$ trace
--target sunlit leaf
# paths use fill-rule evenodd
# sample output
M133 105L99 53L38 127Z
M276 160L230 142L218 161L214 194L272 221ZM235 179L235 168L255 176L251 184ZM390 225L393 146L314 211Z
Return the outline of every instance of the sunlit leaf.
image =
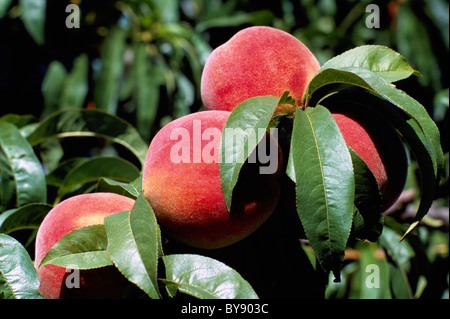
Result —
M152 299L160 299L157 283L157 263L158 259L162 254L162 246L160 240L159 228L152 210L146 199L141 196L137 199L132 211L117 213L105 218L105 222L108 238L107 254L111 257L115 265L127 279L134 283L150 296Z
M201 299L257 299L258 296L248 282L238 273L233 269L214 259L198 255L184 254L175 254L173 255L167 255L162 257L164 262L166 273L166 280L162 280L168 287L175 287L182 292Z
M364 46L360 46L345 52L327 61L322 67L323 69L330 68L335 68L340 69L348 67L355 67L369 70L379 75L389 82L395 82L406 78L413 74L418 74L418 72L411 67L404 57L390 48L378 45L366 45Z
M30 257L24 247L14 238L0 233L0 296L2 296L6 299L43 299L42 295L39 294L39 280L36 270Z
M291 143L292 161L295 173L296 187L296 201L297 209L303 227L317 258L322 266L327 271L332 270L338 281L341 263L352 223L354 208L354 196L355 188L352 164L350 153L337 125L329 111L321 106L314 108L308 108L304 111L298 111L295 117Z
M15 209L8 210L0 215L0 233L8 234L15 231L25 229L38 229L46 214L54 207L50 205L43 203L33 203L31 204L27 204Z
M230 115L224 127L221 141L220 156L221 160L220 165L220 172L222 189L228 210L231 206L233 189L237 182L240 171L245 161L260 142L264 135L280 99L274 96L261 96L248 99L237 106Z
M73 270L76 265L76 269L90 269L112 265L113 264L111 260L106 254L107 239L105 227L104 225L93 225L75 229L69 232L58 241L48 252L42 260L39 267L49 264L65 267L69 267Z

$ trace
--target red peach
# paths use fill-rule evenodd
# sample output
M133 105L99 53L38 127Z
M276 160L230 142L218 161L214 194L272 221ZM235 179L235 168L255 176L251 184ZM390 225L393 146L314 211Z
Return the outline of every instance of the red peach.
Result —
M146 158L143 173L143 194L152 206L162 230L171 237L181 242L198 248L211 249L228 246L246 237L259 227L270 215L274 209L279 197L278 175L281 165L277 165L277 173L264 175L259 174L247 162L243 167L233 195L233 202L230 212L228 212L222 191L219 168L219 150L222 131L230 113L226 111L204 111L191 114L175 120L168 124L159 131L151 142ZM278 157L282 153L277 143ZM179 150L186 153L180 155Z
M202 100L206 110L223 110L232 111L238 104L251 97L267 95L280 96L286 91L290 91L290 95L295 99L297 104L301 105L304 92L311 79L320 68L320 64L315 57L303 43L293 36L283 31L270 27L257 26L244 29L238 32L228 41L215 49L208 58L203 71L201 82L201 90Z
M79 270L79 288L67 287L66 278L75 271L54 265L39 266L42 260L50 249L67 233L78 228L98 224L103 224L105 217L117 212L131 210L134 204L134 200L124 196L111 193L91 193L71 197L56 205L46 216L39 228L36 239L36 249L35 262L40 282L40 293L48 299L71 298L121 298L128 280L114 267L110 266L88 270Z

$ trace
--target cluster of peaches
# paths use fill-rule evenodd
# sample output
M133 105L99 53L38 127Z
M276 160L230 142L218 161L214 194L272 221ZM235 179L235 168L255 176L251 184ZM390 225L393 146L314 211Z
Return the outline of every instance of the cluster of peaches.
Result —
M235 34L230 40L213 51L207 61L202 75L201 92L205 110L190 114L175 120L163 127L155 136L150 144L143 169L142 184L143 193L153 209L161 229L170 237L185 244L199 248L212 249L228 246L248 236L267 220L275 209L280 197L280 177L283 167L282 150L278 147L280 164L274 174L260 174L256 164L246 163L241 170L238 182L234 190L231 210L227 209L221 187L219 155L216 151L221 139L210 132L222 132L231 111L241 102L256 96L280 96L287 90L300 107L307 85L320 68L319 62L306 46L295 37L283 31L268 27L250 27ZM46 217L37 233L35 261L41 285L39 290L46 298L63 298L68 293L64 286L64 279L67 274L66 269L55 265L38 266L50 248L71 230L90 225L103 223L103 218L113 213L130 210L135 200L119 195L110 193L92 193L72 197L55 206ZM366 163L376 179L383 198L383 209L387 209L396 200L403 188L406 176L405 166L406 155L400 139L393 128L376 122L369 116L336 110L331 112L346 142ZM100 292L114 298L123 279L113 266L82 272L81 287L90 287L83 297L94 297ZM183 128L191 138L187 150L191 153L188 161L174 161L173 156L180 136L173 133L175 129ZM193 153L197 148L209 154L208 161ZM287 114L297 112L293 105L278 111ZM195 126L193 121L200 121L201 126Z

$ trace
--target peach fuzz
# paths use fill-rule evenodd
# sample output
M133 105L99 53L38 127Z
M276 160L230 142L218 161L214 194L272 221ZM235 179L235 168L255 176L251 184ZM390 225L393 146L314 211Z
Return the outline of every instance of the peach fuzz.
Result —
M40 282L40 293L48 299L73 298L120 298L125 288L127 281L114 266L110 266L88 270L79 270L80 288L66 288L66 278L73 272L63 267L52 265L39 266L42 260L50 249L67 233L75 229L92 225L104 223L104 218L116 212L131 210L134 204L134 200L124 196L111 193L91 193L71 197L61 202L52 209L46 216L39 228L36 239L36 253L35 262Z
M269 95L280 96L286 91L290 91L290 95L296 100L297 105L301 105L304 92L311 79L320 68L320 64L315 57L303 43L293 36L281 30L270 27L257 26L247 28L238 32L228 41L215 49L208 58L202 74L201 85L202 100L206 110L223 110L232 111L238 104L251 97ZM295 110L291 108L284 110L290 113Z
M270 215L276 206L279 196L279 187L278 176L280 165L276 174L260 175L252 169L257 163L249 165L245 164L242 170L233 195L233 202L230 213L227 209L221 187L219 167L219 152L213 151L219 149L221 134L230 113L226 111L204 111L187 115L171 122L162 128L153 139L149 147L144 166L142 187L144 196L151 204L162 230L169 236L185 244L204 249L213 249L228 246L246 237L258 228ZM191 161L175 163L170 156L174 146L182 140L177 137L171 136L175 129L185 128L190 134L190 149ZM205 160L203 156L200 162L193 162L194 143L198 143L203 151L207 149L209 153L213 155L213 161ZM201 141L194 141L193 124L195 120L201 121L201 133L203 137ZM211 129L215 129L219 134L214 137L204 138ZM281 152L278 146L279 156Z
M395 201L401 193L404 187L407 175L407 159L404 146L400 138L394 128L380 117L375 114L358 112L351 112L347 110L341 110L336 112L332 111L333 116L346 142L365 162L377 181L382 197L382 205L383 211L387 210Z

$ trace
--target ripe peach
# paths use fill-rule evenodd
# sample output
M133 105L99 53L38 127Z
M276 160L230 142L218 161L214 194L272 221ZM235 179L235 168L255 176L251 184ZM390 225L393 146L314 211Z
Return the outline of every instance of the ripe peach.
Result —
M233 195L233 202L230 212L228 212L222 191L219 168L219 150L222 131L230 113L226 111L204 111L187 115L170 122L156 134L149 147L143 171L143 194L152 206L162 230L174 239L197 248L210 249L225 247L243 239L259 227L270 215L276 206L279 196L278 174L281 167L278 163L274 174L260 174L255 168L259 163L246 163L243 167ZM281 152L277 143L277 159L279 164Z
M372 112L367 111L363 112L358 112L343 108L332 112L333 116L340 129L346 143L364 160L376 179L382 196L382 201L383 211L389 208L399 196L403 189L405 184L407 173L407 159L405 149L402 141L393 127L384 119Z
M73 273L73 270L54 265L39 266L42 260L53 245L69 232L75 229L96 224L103 224L104 217L116 212L131 210L135 201L127 197L111 193L91 193L76 196L66 199L54 207L47 215L40 226L36 239L36 248L35 263L40 281L40 293L48 299L71 298L120 298L125 288L127 281L114 266L110 266L88 270L79 270L79 287L67 287L66 278Z
M203 71L201 82L201 90L202 100L206 110L224 110L231 111L241 102L251 97L267 95L280 96L286 91L290 91L290 95L296 100L297 104L301 105L304 92L308 84L316 72L320 69L320 65L316 58L304 44L293 36L283 31L270 27L257 26L244 29L238 32L228 41L214 50L208 58Z

